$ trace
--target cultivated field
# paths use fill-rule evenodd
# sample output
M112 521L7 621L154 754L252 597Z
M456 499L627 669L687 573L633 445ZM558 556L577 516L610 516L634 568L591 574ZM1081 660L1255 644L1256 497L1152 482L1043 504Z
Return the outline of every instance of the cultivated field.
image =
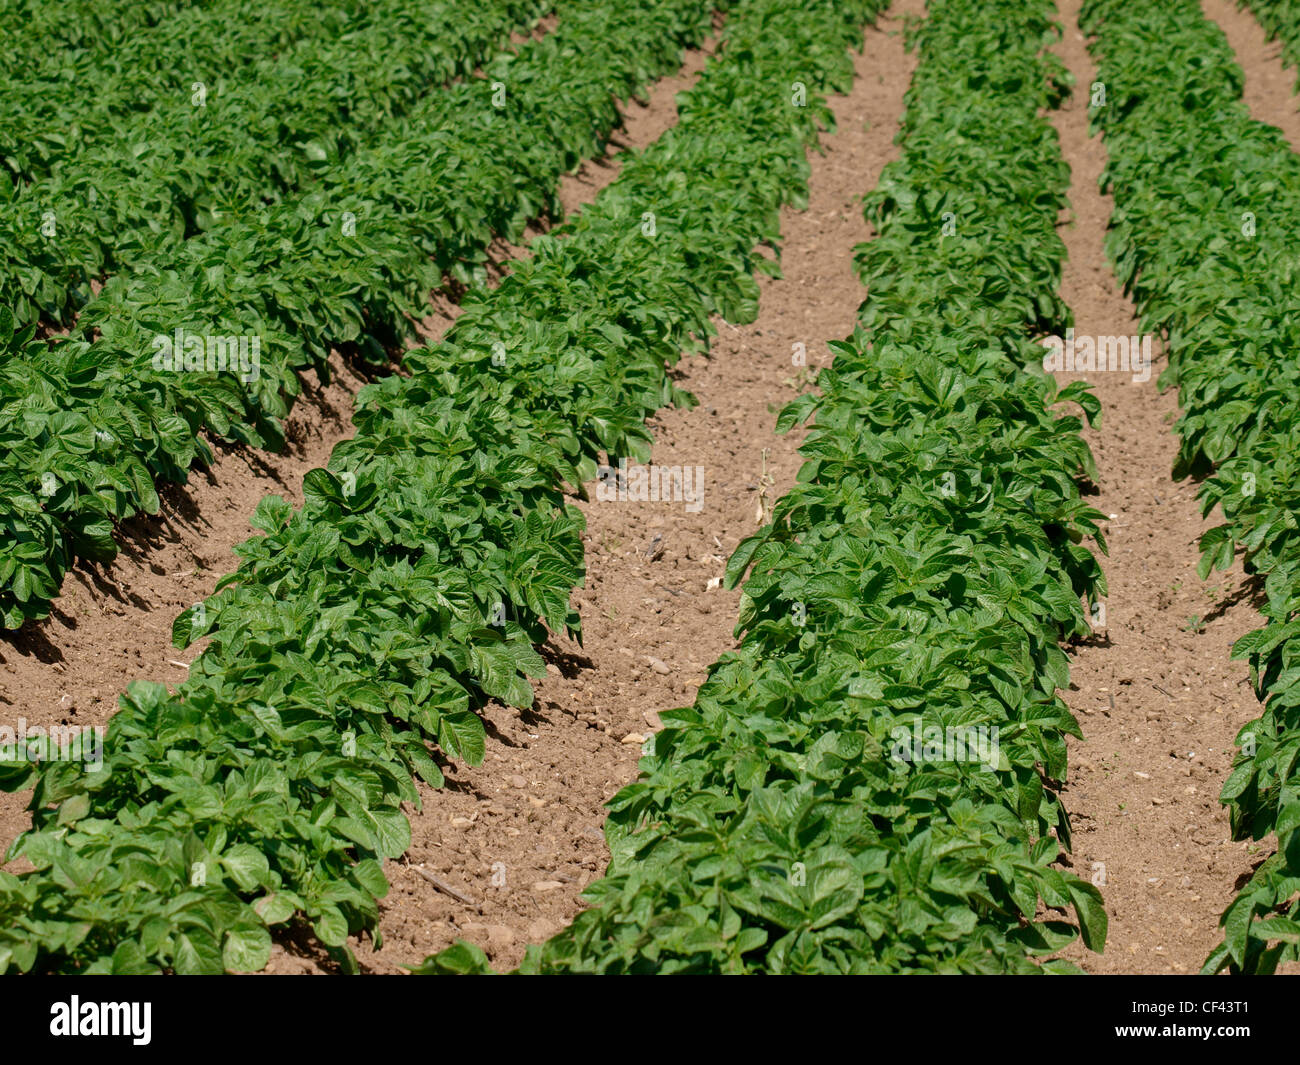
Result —
M66 0L13 0L0 15L0 837L0 973L1273 973L1300 961L1300 0L478 0Z

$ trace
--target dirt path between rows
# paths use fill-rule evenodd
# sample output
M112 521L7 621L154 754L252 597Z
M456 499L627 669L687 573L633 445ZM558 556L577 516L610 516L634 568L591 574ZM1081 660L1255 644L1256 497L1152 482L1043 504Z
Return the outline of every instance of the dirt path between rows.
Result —
M681 383L701 400L696 409L663 411L652 420L655 465L704 468L703 507L693 514L681 503L585 502L588 583L575 597L584 621L585 647L558 640L532 714L491 706L487 758L478 769L457 768L441 793L423 788L424 812L413 816L413 845L404 861L387 865L393 890L382 905L383 950L358 949L363 967L387 973L465 937L485 949L498 969L517 965L527 945L562 929L581 910L580 891L604 872L609 858L601 830L605 801L634 778L642 740L658 725L658 712L691 703L708 665L732 646L739 594L711 587L738 541L755 529L764 449L768 449L769 500L789 489L799 466L796 436L774 437L775 413L796 394L795 345L805 345L810 370L830 362L825 342L851 333L864 292L852 269L851 249L869 236L859 202L896 152L892 145L914 63L902 48L901 15L923 11L921 0L903 0L866 35L853 92L832 100L838 131L822 137L825 155L812 154L809 208L782 212L784 279L761 279L760 317L750 326L721 325L710 355L680 363ZM312 958L278 953L272 967L283 972L315 968ZM473 901L467 904L442 892L411 867L418 866Z
M1262 27L1251 11L1239 8L1235 0L1200 0L1203 12L1222 29L1245 74L1244 100L1255 119L1279 127L1287 137L1293 149L1300 149L1300 102L1295 94L1297 74L1293 68L1285 68L1281 61L1281 41L1269 42Z
M286 421L287 450L279 455L247 448L216 447L216 462L207 470L192 469L189 484L162 488L163 509L157 517L142 516L124 525L118 540L123 552L108 565L81 564L68 575L50 618L0 636L0 721L16 727L20 718L30 725L102 725L117 711L117 696L136 678L177 685L207 641L181 652L171 645L171 624L183 609L211 594L216 581L237 567L232 548L256 533L248 521L262 497L275 492L299 505L303 474L325 465L335 444L352 435L353 399L365 380L353 373L336 353L331 357L332 384L319 388L312 373L304 374L305 388ZM674 97L694 82L717 43L711 38L701 49L688 51L681 71L654 84L643 103L632 102L623 108L624 128L614 133L609 152L564 179L559 196L567 212L589 201L618 174L620 152L650 144L675 120ZM0 852L31 823L25 808L31 793L0 793ZM419 331L428 342L438 340L461 310L446 293L436 294ZM499 242L492 250L498 274L508 269L508 258L520 250Z
M1101 493L1088 500L1111 518L1104 528L1111 554L1102 560L1110 591L1093 638L1073 650L1071 689L1064 697L1080 721L1085 740L1070 742L1070 778L1062 793L1074 834L1073 869L1100 886L1111 923L1106 951L1100 958L1076 945L1066 954L1089 971L1104 973L1196 972L1219 938L1217 922L1241 878L1264 853L1262 845L1230 842L1227 814L1216 799L1231 764L1234 735L1259 712L1244 663L1229 660L1231 642L1261 624L1239 563L1203 584L1196 575L1197 538L1218 519L1201 520L1194 483L1174 481L1176 395L1159 393L1154 382L1166 363L1157 337L1150 380L1138 383L1132 373L1057 374L1062 381L1085 377L1103 403L1102 429L1085 433L1098 463ZM1077 23L1079 0L1061 0L1065 39L1057 49L1078 81L1073 97L1054 118L1072 174L1073 223L1061 229L1069 251L1061 293L1076 315L1076 336L1134 336L1139 332L1132 305L1120 290L1102 246L1113 202L1098 192L1097 180L1106 159L1102 139L1087 137L1087 101L1097 74Z

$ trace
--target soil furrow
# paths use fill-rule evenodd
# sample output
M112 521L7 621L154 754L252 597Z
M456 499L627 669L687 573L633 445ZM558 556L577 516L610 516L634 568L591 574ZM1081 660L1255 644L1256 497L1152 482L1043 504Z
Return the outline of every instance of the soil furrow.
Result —
M1261 623L1240 564L1204 583L1196 575L1198 536L1220 519L1201 520L1195 484L1170 478L1178 443L1172 427L1179 411L1175 393L1159 393L1155 380L1166 363L1156 337L1149 380L1141 369L1056 374L1063 381L1086 378L1103 404L1102 426L1085 434L1097 460L1100 492L1089 501L1110 518L1103 528L1111 553L1102 559L1110 590L1091 639L1073 649L1071 690L1063 695L1081 723L1084 739L1070 744L1070 774L1062 793L1074 835L1073 869L1101 887L1110 923L1106 952L1099 957L1074 946L1066 954L1093 973L1196 972L1219 938L1217 922L1241 878L1264 853L1262 845L1230 842L1227 814L1216 798L1232 762L1236 730L1258 714L1245 663L1229 660L1230 644ZM1098 191L1097 180L1106 160L1102 139L1087 134L1087 107L1097 74L1077 23L1079 0L1061 0L1066 39L1056 48L1077 80L1072 99L1053 117L1072 173L1072 215L1061 230L1069 251L1061 294L1074 311L1076 338L1136 337L1139 331L1132 304L1121 291L1102 248L1113 201Z
M922 0L903 0L866 35L853 92L831 100L838 130L822 137L823 154L812 153L809 208L782 212L782 279L760 279L760 316L749 326L721 324L709 357L692 357L679 364L679 383L699 397L698 408L665 410L653 419L655 468L703 468L703 504L598 500L585 501L588 582L574 598L584 620L584 646L557 639L532 713L490 706L487 758L479 768L454 767L442 792L422 787L424 810L412 816L413 844L405 859L385 868L394 888L381 905L382 951L354 943L364 968L392 972L464 937L482 947L498 968L517 965L527 944L555 934L581 910L580 891L604 871L609 857L601 829L605 801L634 778L642 740L657 727L659 711L690 704L709 664L731 647L740 594L713 587L737 542L756 529L758 509L791 486L799 465L797 435L773 436L776 413L805 386L799 375L830 363L825 342L851 334L863 293L852 267L852 247L869 236L859 202L895 151L892 145L914 63L902 47L902 16L923 11ZM272 970L299 971L317 966L311 956L289 956L278 947ZM458 899L431 883L416 866L472 901ZM801 345L808 366L793 364Z
M1263 28L1250 10L1240 8L1234 0L1201 0L1201 6L1207 17L1219 25L1245 74L1244 100L1255 119L1278 127L1286 136L1293 150L1300 150L1300 100L1296 98L1297 71L1283 66L1280 41L1269 42Z

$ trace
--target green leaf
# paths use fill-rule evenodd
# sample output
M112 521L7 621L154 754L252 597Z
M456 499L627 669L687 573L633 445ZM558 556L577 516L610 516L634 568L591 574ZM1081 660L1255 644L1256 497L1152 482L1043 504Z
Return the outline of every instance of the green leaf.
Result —
M382 898L387 895L389 888L388 882L379 863L371 859L364 859L354 867L353 874L361 885L372 895L377 898Z
M241 890L250 891L255 889L267 879L269 872L268 861L262 852L249 844L237 844L228 848L220 857L222 866Z
M221 975L225 970L223 955L211 933L198 929L191 929L176 936L175 952L172 965L177 975Z
M300 902L292 896L282 892L271 892L253 902L253 909L267 926L280 924L290 920L301 907Z
M413 974L420 975L491 975L493 971L485 954L480 948L464 940L457 940L454 945L426 958L419 966L408 967Z
M320 941L327 946L334 947L341 947L346 943L348 936L348 924L341 911L334 906L324 906L312 927Z
M251 927L249 928L233 929L227 932L223 949L223 963L226 970L238 973L249 973L261 971L269 963L272 945L271 936L265 927Z
M459 758L472 767L481 764L486 752L486 733L482 720L471 711L448 710L441 714L438 729L438 742L451 757Z
M1067 882L1068 890L1073 901L1082 939L1087 948L1098 953L1103 953L1108 929L1108 919L1104 909L1102 897L1096 887L1072 877Z

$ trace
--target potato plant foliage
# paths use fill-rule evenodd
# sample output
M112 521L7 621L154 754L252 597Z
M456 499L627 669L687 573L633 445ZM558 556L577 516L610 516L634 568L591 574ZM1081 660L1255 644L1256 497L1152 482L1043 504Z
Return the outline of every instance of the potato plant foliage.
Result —
M258 504L235 571L173 622L176 647L208 641L179 687L131 683L109 723L103 763L0 759L0 790L31 790L32 826L8 850L35 868L0 874L0 972L107 974L248 972L267 966L275 934L311 935L349 973L358 939L378 945L385 864L411 847L407 813L452 762L485 759L484 704L531 707L551 634L583 635L571 595L585 580L581 496L603 462L649 459L651 414L695 402L671 374L682 353L706 351L717 321L752 322L762 273L780 275L780 210L807 206L808 152L834 120L825 97L853 86L853 51L888 0L113 0L7 0L0 21L0 627L45 618L77 560L112 560L126 519L160 510L159 489L214 461L211 440L277 450L307 369L326 381L333 351L374 377L357 397L353 435L305 477L300 508L273 494ZM1058 291L1066 248L1057 232L1071 177L1048 116L1069 94L1053 0L932 0L905 32L920 61L907 94L898 155L863 202L875 237L854 253L865 295L852 336L829 342L834 362L777 417L779 432L810 423L797 484L730 557L725 582L743 588L734 649L713 664L692 705L664 713L634 781L613 798L605 828L613 861L570 928L526 952L521 973L1059 973L1067 944L1104 949L1108 922L1098 887L1067 869L1071 826L1058 792L1078 725L1059 692L1070 684L1064 641L1090 634L1088 609L1106 595L1100 515L1080 494L1097 472L1081 430L1100 421L1100 402L1082 383L1060 387L1042 368L1040 338L1072 324ZM1269 973L1300 958L1300 165L1280 131L1251 118L1231 46L1195 0L1085 0L1079 24L1099 65L1090 118L1106 139L1102 187L1115 197L1106 248L1147 332L1163 335L1182 408L1176 475L1197 477L1204 512L1224 518L1200 538L1201 579L1241 558L1264 599L1265 626L1237 641L1261 703L1221 792L1235 839L1278 839L1222 916L1223 936L1203 972ZM621 112L707 38L725 13L720 44L657 142L620 156L621 175L586 209L563 220L560 178L608 147ZM158 366L155 339L182 335L258 340L256 374ZM1300 3L1244 0L1292 67L1300 63ZM465 288L461 314L442 341L402 352L436 289ZM491 290L485 283L492 241L520 242L537 218L556 222ZM490 973L487 955L463 940L412 968L422 974Z
M67 323L90 296L89 281L143 259L174 255L183 239L209 230L229 215L247 214L313 182L319 172L358 151L428 96L429 88L469 74L552 6L539 0L491 0L468 6L440 0L393 0L378 4L353 0L310 6L288 0L187 5L132 33L147 4L115 23L119 29L52 48L25 41L27 53L0 71L5 120L0 129L0 167L20 180L0 183L0 239L8 253L0 270L0 303L11 307L21 323L41 317ZM47 14L65 5L42 5Z
M819 376L820 394L798 398L780 415L781 428L815 415L797 488L778 502L771 523L739 546L727 568L733 584L747 574L738 629L742 646L714 665L693 706L666 714L640 778L613 799L607 830L614 861L570 929L526 956L523 972L757 972L784 973L1027 972L1069 970L1051 955L1078 934L1096 951L1105 943L1106 919L1096 887L1056 867L1070 827L1052 786L1066 774L1065 737L1079 729L1056 690L1069 684L1061 638L1090 632L1082 602L1105 594L1101 568L1080 540L1099 536L1097 513L1081 501L1076 477L1094 470L1078 418L1052 408L1072 400L1095 420L1100 405L1081 385L1060 390L1042 373L1033 332L1066 325L1070 314L1055 295L1065 249L1054 228L1070 179L1053 131L1039 111L1059 105L1068 75L1044 49L1059 33L1050 2L935 0L913 38L921 60L906 100L901 159L887 166L866 213L879 235L857 253L867 295L854 336L833 344L834 363ZM997 727L1001 742L989 763L895 752L895 729ZM423 963L422 973L487 971L485 955L463 942ZM791 5L773 39L752 42L756 62L776 64L800 17Z
M303 920L349 967L348 934L374 928L386 885L380 862L405 852L410 830L399 804L419 801L412 777L440 784L440 761L483 758L484 728L474 710L489 698L527 707L547 631L581 631L568 597L583 578L580 511L565 502L564 489L592 479L602 456L647 457L646 417L668 402L689 402L666 375L683 351L702 348L713 331L712 315L745 322L756 315L756 270L774 271L780 207L806 202L807 147L832 119L823 94L850 88L853 70L848 51L878 7L874 0L742 0L731 9L724 46L679 105L680 122L646 151L624 155L621 177L570 223L541 239L494 292L478 292L442 343L408 356L407 373L370 386L360 395L356 435L306 478L302 509L270 496L256 510L260 536L240 547L241 565L215 596L176 620L175 641L212 640L175 694L156 684L132 684L109 727L103 772L88 774L67 763L0 767L0 784L11 789L34 785L34 827L11 848L38 866L27 876L0 873L0 970L89 972L257 970L267 962L271 927Z
M158 510L157 482L185 482L192 464L213 459L204 435L274 450L283 444L281 421L300 390L298 371L311 367L327 381L331 348L359 349L377 361L409 335L429 296L451 274L466 282L483 281L487 246L496 235L519 241L530 218L561 211L554 192L562 175L602 150L618 121L617 99L631 97L680 65L683 47L701 41L710 29L712 4L701 0L573 0L560 4L557 31L495 58L481 76L429 92L403 116L346 151L322 153L320 172L299 192L267 204L257 195L187 240L157 239L82 309L75 337L42 344L0 323L0 531L0 623L9 629L46 615L67 571L77 558L104 559L115 555L114 522ZM154 367L154 339L179 329L199 336L258 336L261 368L251 381L229 372L175 372ZM506 86L498 108L494 85Z

